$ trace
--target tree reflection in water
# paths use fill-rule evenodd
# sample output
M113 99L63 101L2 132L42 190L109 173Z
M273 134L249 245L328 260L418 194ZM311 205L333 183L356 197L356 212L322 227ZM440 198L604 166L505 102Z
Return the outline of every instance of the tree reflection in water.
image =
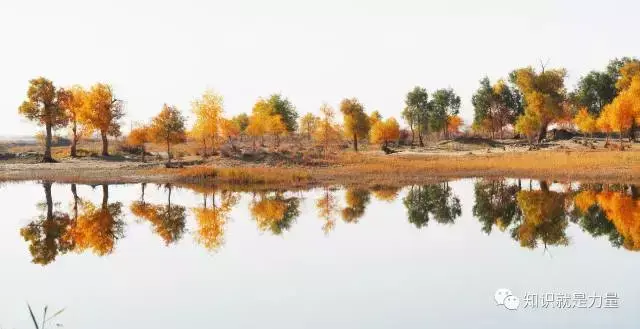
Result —
M37 220L32 221L20 230L20 234L29 244L29 250L32 256L32 262L37 264L46 265L54 261L59 253L65 253L73 248L73 243L68 238L66 234L70 224L70 220L69 215L58 211L55 211L51 189L52 185L50 182L43 182L43 186L45 194L45 203L38 204L38 208L42 209L44 214L39 216Z
M122 203L118 202L113 203L109 203L109 185L102 185L102 203L98 206L84 199L80 203L80 212L76 219L72 222L67 233L68 240L73 241L74 246L73 250L77 252L82 252L86 250L90 250L97 255L103 256L112 253L118 240L124 237L124 228L125 224L122 218Z
M164 187L167 192L167 203L164 205L157 205L149 204L144 201L144 194L146 185L142 184L141 200L133 202L130 206L131 213L140 218L145 219L151 223L155 233L160 236L166 245L174 244L181 239L185 230L186 220L186 207L173 203L171 198L173 189L172 184L166 184Z
M285 197L283 192L277 191L275 192L263 192L257 193L257 199L255 194L250 206L250 212L252 216L257 223L260 231L270 230L274 235L279 235L288 230L300 214L299 209L300 200L296 197Z
M327 235L335 229L336 222L335 217L338 211L338 202L335 196L334 188L326 186L323 189L322 195L316 202L317 213L319 218L324 222L322 226L322 231Z
M426 227L432 217L437 222L443 224L450 224L454 223L455 219L461 215L461 206L459 198L453 192L447 181L443 183L419 186L411 186L407 194L403 200L403 203L407 210L408 221L418 228Z
M341 210L341 216L344 222L351 223L357 223L360 218L364 215L366 208L370 201L370 196L371 192L366 189L356 189L350 188L345 191L345 202L347 206Z
M508 234L523 247L533 249L538 247L565 246L571 242L566 230L571 222L593 237L607 237L613 247L623 247L629 250L640 250L640 201L638 189L634 186L615 184L581 184L574 190L570 184L561 190L550 188L547 182L541 180L535 190L530 182L524 189L520 180L495 180L479 179L474 182L473 216L481 223L481 232L492 234L495 228ZM51 263L60 255L71 251L80 253L86 251L102 256L113 253L118 241L124 237L125 222L121 202L109 202L109 186L101 184L102 202L95 204L79 196L76 184L70 185L71 197L68 214L59 210L52 194L52 184L44 181L44 202L37 204L42 214L20 229L21 237L26 241L34 263L45 265ZM339 215L345 223L358 223L365 215L367 206L374 202L393 202L402 191L408 221L418 228L425 228L431 220L441 224L453 224L461 215L461 201L448 183L414 185L402 190L397 187L347 188L344 193L344 204L338 201L335 188L325 186L314 203L318 217L323 221L322 230L327 234L333 230ZM241 193L217 190L211 187L188 186L187 188L202 196L202 206L191 207L195 225L193 233L195 241L207 250L216 252L224 243L225 228L232 210L239 202ZM131 203L130 210L133 215L151 223L154 232L169 246L183 238L186 229L187 213L185 207L175 203L172 198L175 187L168 185L164 186L167 200L166 204L152 204L145 200L146 183L141 185L140 199ZM255 192L249 204L249 210L259 229L277 235L289 230L300 214L301 195L293 196L285 191Z
M229 221L229 214L233 208L237 203L239 199L239 194L229 191L220 191L216 199L216 189L205 189L195 190L201 193L203 198L202 207L198 207L192 208L197 224L197 229L195 234L195 238L197 242L206 249L210 251L216 251L224 244L224 232L226 223ZM211 195L211 200L209 206L207 200L209 195Z

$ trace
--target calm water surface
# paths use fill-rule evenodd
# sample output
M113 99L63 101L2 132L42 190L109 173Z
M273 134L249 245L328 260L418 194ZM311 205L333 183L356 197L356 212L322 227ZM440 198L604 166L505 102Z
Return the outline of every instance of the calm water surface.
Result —
M0 197L6 210L0 223L0 260L3 269L0 285L0 328L33 328L25 304L67 309L58 319L67 328L475 328L637 328L640 323L640 254L640 192L633 186L605 184L562 184L524 180L491 181L479 179L400 188L382 187L371 190L324 188L307 191L233 192L211 189L136 184L95 186L34 182L0 185ZM617 293L619 308L523 308L525 293L555 293L601 295ZM521 299L520 309L511 311L495 304L494 295L497 288L508 288Z

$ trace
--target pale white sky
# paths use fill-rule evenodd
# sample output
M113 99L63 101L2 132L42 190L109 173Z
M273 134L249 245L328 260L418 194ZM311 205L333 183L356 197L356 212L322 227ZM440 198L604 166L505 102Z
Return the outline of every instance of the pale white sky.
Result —
M473 114L470 98L484 74L495 80L517 67L537 64L540 59L550 59L551 66L565 66L569 72L568 86L573 86L578 77L592 69L602 69L612 57L640 55L637 21L640 3L632 0L587 1L571 0L518 1L514 0L381 1L377 0L335 0L313 1L290 0L180 1L59 1L0 0L0 135L36 133L36 127L18 115L17 108L24 98L29 79L43 75L61 86L107 82L114 86L117 96L128 101L125 122L146 120L157 113L165 102L176 105L186 114L190 114L190 101L210 87L225 96L225 108L228 115L249 111L258 97L280 92L291 100L301 113L316 112L324 100L335 106L343 97L358 97L369 111L378 110L385 116L400 116L406 92L418 84L431 91L445 87L453 87L463 99L461 113L468 124Z

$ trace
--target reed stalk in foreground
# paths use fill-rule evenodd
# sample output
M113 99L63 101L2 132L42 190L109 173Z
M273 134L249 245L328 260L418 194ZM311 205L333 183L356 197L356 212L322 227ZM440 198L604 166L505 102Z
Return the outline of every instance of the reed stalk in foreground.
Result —
M28 309L35 328L38 329L45 329L47 324L52 320L64 312L64 308L59 310L52 315L48 317L47 318L48 306L44 306L42 318L39 324L33 311L30 305L30 304L27 303ZM59 327L63 326L59 323L54 324L58 327Z

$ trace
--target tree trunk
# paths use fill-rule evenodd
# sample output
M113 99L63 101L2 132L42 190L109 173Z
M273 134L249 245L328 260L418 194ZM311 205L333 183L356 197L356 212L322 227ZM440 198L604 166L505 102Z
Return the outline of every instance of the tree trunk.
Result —
M51 124L46 124L46 125L45 148L43 162L55 162L52 157L51 154L52 134L52 128Z
M170 163L171 161L170 143L169 139L167 139L167 140L167 149L168 161L166 162Z
M357 134L354 134L353 137L354 145L354 149L357 153L358 151L358 143Z
M76 156L77 158L77 126L76 122L73 122L72 131L72 138L70 150L70 156L75 158Z
M109 156L108 149L108 143L107 132L105 131L101 131L102 145L102 156Z
M547 182L543 180L542 179L539 183L541 191L545 192L549 192L549 186Z
M620 151L623 151L624 150L623 143L623 134L622 129L619 134L619 141L620 147Z
M203 138L203 158L206 158L207 157L207 153L206 138Z
M102 205L102 209L107 209L108 207L109 192L107 183L102 185L103 194Z
M424 147L424 145L422 137L422 132L420 129L418 132L419 141L419 145L420 147Z
M145 162L146 148L144 142L142 145L142 162Z
M546 136L548 125L549 124L543 124L540 129L539 132L537 142L539 145Z
M415 132L413 126L414 125L410 125L411 135L412 133L411 146L415 145L414 144L415 138Z
M144 205L145 201L144 201L145 199L145 193L146 183L141 183L141 201Z
M71 189L74 201L73 210L73 219L76 220L77 220L78 212L78 203L79 197L78 199L76 184L71 184Z
M635 141L635 133L637 126L636 122L637 121L633 120L629 132L629 141L630 143L634 143Z
M44 182L43 185L45 192L46 201L47 207L47 220L49 220L53 219L53 206L52 195L51 191L52 183L50 182Z

